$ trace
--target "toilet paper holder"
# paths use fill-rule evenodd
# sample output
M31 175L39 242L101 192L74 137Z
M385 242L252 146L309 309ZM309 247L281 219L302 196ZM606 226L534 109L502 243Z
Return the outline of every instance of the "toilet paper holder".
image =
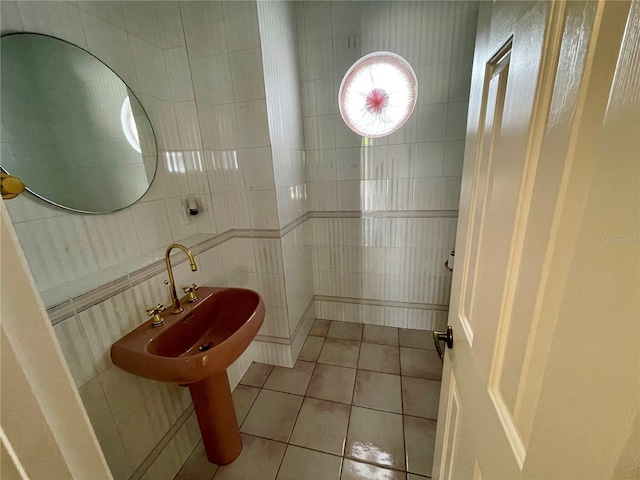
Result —
M456 252L452 250L449 255L449 257L447 261L445 261L445 266L449 271L453 271L454 265L455 253Z

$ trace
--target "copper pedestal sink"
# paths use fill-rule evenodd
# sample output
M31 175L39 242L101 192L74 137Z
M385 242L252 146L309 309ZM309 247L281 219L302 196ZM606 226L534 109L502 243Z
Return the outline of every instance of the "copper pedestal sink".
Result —
M189 385L207 456L210 462L220 465L231 463L241 452L242 444L226 370L230 364L240 356L253 340L263 323L265 312L263 300L258 293L247 289L199 287L198 294L200 300L196 303L182 302L184 313L163 315L166 324L154 329L150 320L126 335L111 347L111 358L115 365L130 373L153 380Z

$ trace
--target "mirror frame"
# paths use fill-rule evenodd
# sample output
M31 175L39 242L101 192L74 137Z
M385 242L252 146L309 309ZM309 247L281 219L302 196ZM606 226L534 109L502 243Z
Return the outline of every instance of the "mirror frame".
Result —
M121 76L116 71L95 55L84 48L77 45L69 41L51 35L35 32L22 31L18 32L10 32L0 36L0 43L3 38L11 36L24 35L36 35L51 38L58 41L66 43L80 50L94 58L111 71L125 86L134 97L142 109L149 122L153 136L153 144L155 147L155 152L156 162L153 176L147 188L141 196L133 202L120 208L114 210L101 212L81 210L59 204L31 190L25 182L25 191L33 195L43 201L51 205L76 213L95 215L101 215L114 213L132 206L147 194L157 176L159 159L159 151L157 141L157 137L151 120L143 104L133 90ZM0 171L10 175L12 173L8 171L0 164Z

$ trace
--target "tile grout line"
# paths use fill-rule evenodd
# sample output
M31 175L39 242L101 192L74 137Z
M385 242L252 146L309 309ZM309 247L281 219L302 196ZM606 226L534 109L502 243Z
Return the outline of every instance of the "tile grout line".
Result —
M258 397L260 392L262 389L262 387L260 387L259 391L256 395L254 399L252 400L251 404L247 410L247 412L244 417L242 421L238 426L239 431L241 427L244 423L251 409L254 405ZM247 387L254 388L258 388L247 385L241 384L239 383L234 390L234 392L236 388L241 385ZM252 362L255 363L257 362ZM233 391L232 394L233 396Z
M209 235L208 239L200 241L190 247L196 256L229 241L238 238L250 238L281 239L293 230L307 221L316 218L329 218L333 219L354 218L405 218L409 219L426 218L447 218L450 214L452 219L458 216L458 211L429 210L419 211L392 211L358 212L337 212L310 211L300 216L281 228L275 229L230 229L223 232L209 233L200 235ZM70 306L74 313L79 313L122 292L101 293L104 289L104 284L85 291L78 295L64 298L52 305L45 307L53 324L61 322L71 317L63 313L58 317L55 312L64 309L63 305ZM129 289L157 274L163 270L163 259L158 259L147 265L129 272L122 272L126 274L121 278L112 280L106 284L125 283L124 289ZM144 252L139 256L152 256L152 252ZM186 259L179 259L176 264L183 263ZM431 304L415 304L428 306ZM352 213L360 214L353 217ZM180 242L185 239L176 239ZM412 307L424 309L424 307ZM411 216L406 216L409 212Z
M352 391L351 403L349 412L349 416L347 424L347 432L345 436L344 444L343 449L343 458L340 473L341 477L344 470L344 463L347 458L346 453L347 455L346 449L348 442L354 405L353 404L355 397L355 393L357 382L358 377L357 372L357 366L359 363L360 358L361 346L362 342L360 342L358 353L358 359L356 365L356 374L354 379L354 383Z
M441 378L436 378L420 376L404 374L402 374L402 368L401 373L397 375L412 378L422 379L434 381L441 381ZM431 352L436 352L428 348L410 347L406 347L398 345L398 349L403 348L414 350L424 351ZM316 363L320 363L324 365L337 366L348 368L354 368L343 365L331 364L317 361L316 359ZM377 370L369 370L365 368L360 368L356 367L356 369L378 373L383 373L392 374L392 373L376 371ZM376 345L391 346L387 344L372 342L359 342L362 343L368 343ZM308 335L325 339L333 337L321 337L317 335ZM389 328L403 328L401 327L386 327ZM324 347L324 341L323 344Z
M284 453L277 470L276 474L276 478L277 478L285 458L289 445L293 445L290 442L302 409L306 398L312 398L306 396L314 373L317 366L317 362L314 362L313 370L309 379L307 386L303 395L303 399L296 415L296 417L293 423L291 431L286 442L287 446ZM297 362L300 360L296 360L296 364ZM295 363L293 367L295 369ZM270 376L273 371L272 371L269 376Z
M167 445L171 442L180 429L194 412L194 408L192 403L177 419L171 426L156 445L132 474L129 478L129 480L136 480L141 478L149 469L162 453Z
M405 418L404 395L403 389L402 370L402 364L400 352L400 333L398 329L398 357L400 369L400 391L401 401L402 423L402 438L404 453L405 470L407 473L407 478L409 474L409 465L407 451L407 445L405 431Z
M434 419L405 414L404 405L404 398L402 394L403 376L410 378L418 378L423 380L438 381L442 381L423 377L416 377L399 374L400 380L400 384L402 427L403 444L405 457L405 469L403 470L393 466L377 464L363 459L346 457L346 442L351 424L351 415L354 405L353 403L355 395L356 380L354 379L354 385L352 391L352 395L346 433L341 456L328 452L306 446L294 445L290 443L291 437L299 418L302 407L306 398L323 401L330 401L310 396L308 394L311 383L313 377L319 364L351 369L356 371L356 379L358 371L371 371L358 368L361 354L362 343L368 343L378 345L388 345L388 344L372 342L365 342L361 339L364 337L364 331L359 342L358 359L356 369L342 365L336 365L321 363L317 360L314 362L314 367L308 384L303 395L296 394L279 390L274 390L265 386L275 367L272 369L260 388L260 391L265 390L277 392L289 395L301 396L303 398L301 406L297 413L291 432L286 442L258 435L244 433L247 435L284 444L286 447L276 475L279 473L284 461L284 456L289 445L323 454L342 459L340 473L342 474L344 467L344 460L348 459L370 465L375 467L409 474L408 465L406 457L406 443L404 423L405 417L425 419L433 421ZM371 407L359 407L367 410L395 414L399 413ZM325 336L315 335L307 335L322 338L323 338L323 344L318 355L318 360L324 344L324 340L332 337L327 337L328 333L328 328ZM427 351L431 349L414 347L404 347L416 350ZM348 405L341 402L335 401L330 402L342 405ZM253 407L259 393L254 400L249 410ZM390 327L395 329L399 332L399 327ZM400 347L400 343L398 338L398 350ZM301 360L308 363L313 363L306 360ZM370 370L377 373L385 373L383 372L378 372Z
M400 375L400 390L401 400L402 422L402 439L404 454L405 470L409 475L409 466L407 450L407 446L405 428L405 412L404 403L403 386L402 375ZM400 347L398 347L398 352L400 352Z
M412 417L433 420L438 420L434 418L408 414L377 407L349 404L336 400L329 400L325 398L321 398L306 394L302 395L288 391L278 390L272 388L264 387L263 389L272 392L280 393L289 395L300 396L304 399L308 398L315 400L324 401L341 405L352 405L360 408L364 408L375 411L400 415L404 415ZM400 377L401 383L401 396L402 394L402 378L410 378L435 382L440 382L442 381L422 377L418 377L402 376L402 375L363 369L356 369L339 365L319 363L323 365L334 367L343 368L350 370L360 371ZM318 364L317 362L309 362ZM285 369L289 367L281 367Z
M372 370L367 368L353 367L337 364L328 363L316 361L302 360L298 360L301 361L317 364L345 368L355 370L359 370L367 372L378 373L422 380L441 382L441 378L437 378L404 374L403 374L401 369L399 374L376 370ZM264 387L258 387L271 391L307 397L306 393L302 395L272 388ZM396 346L399 348L405 348L422 351L435 352L435 351L427 348L411 347L404 347ZM378 345L396 347L393 345L371 342L360 342L360 344L367 343L374 345ZM399 413L372 407L364 407L375 410L398 414ZM328 338L332 339L334 337L321 337L317 335L312 336L325 339ZM334 402L344 404L343 402L336 401ZM309 396L309 398L317 398L315 397ZM284 369L289 367L280 367ZM249 385L241 384L245 386L251 386ZM388 327L391 328L399 328L397 327ZM345 339L337 339L341 341ZM257 364L261 362L253 362Z
M365 464L386 470L391 470L395 472L408 473L412 473L406 471L393 466L377 464L369 460L351 458L338 455L311 447L303 446L287 443L264 436L253 434L244 433L244 435L269 441L285 445L286 447L291 446L305 450L307 450L345 460L351 460L357 463L361 463ZM363 407L358 407L369 410L369 408ZM420 476L419 474L415 474L411 474Z

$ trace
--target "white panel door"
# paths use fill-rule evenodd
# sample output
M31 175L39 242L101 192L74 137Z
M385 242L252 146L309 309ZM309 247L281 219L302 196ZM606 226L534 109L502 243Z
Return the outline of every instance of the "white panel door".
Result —
M543 478L640 478L640 1L599 1L483 2L480 13L473 75L449 324L454 330L454 349L446 350L432 478L448 479Z

